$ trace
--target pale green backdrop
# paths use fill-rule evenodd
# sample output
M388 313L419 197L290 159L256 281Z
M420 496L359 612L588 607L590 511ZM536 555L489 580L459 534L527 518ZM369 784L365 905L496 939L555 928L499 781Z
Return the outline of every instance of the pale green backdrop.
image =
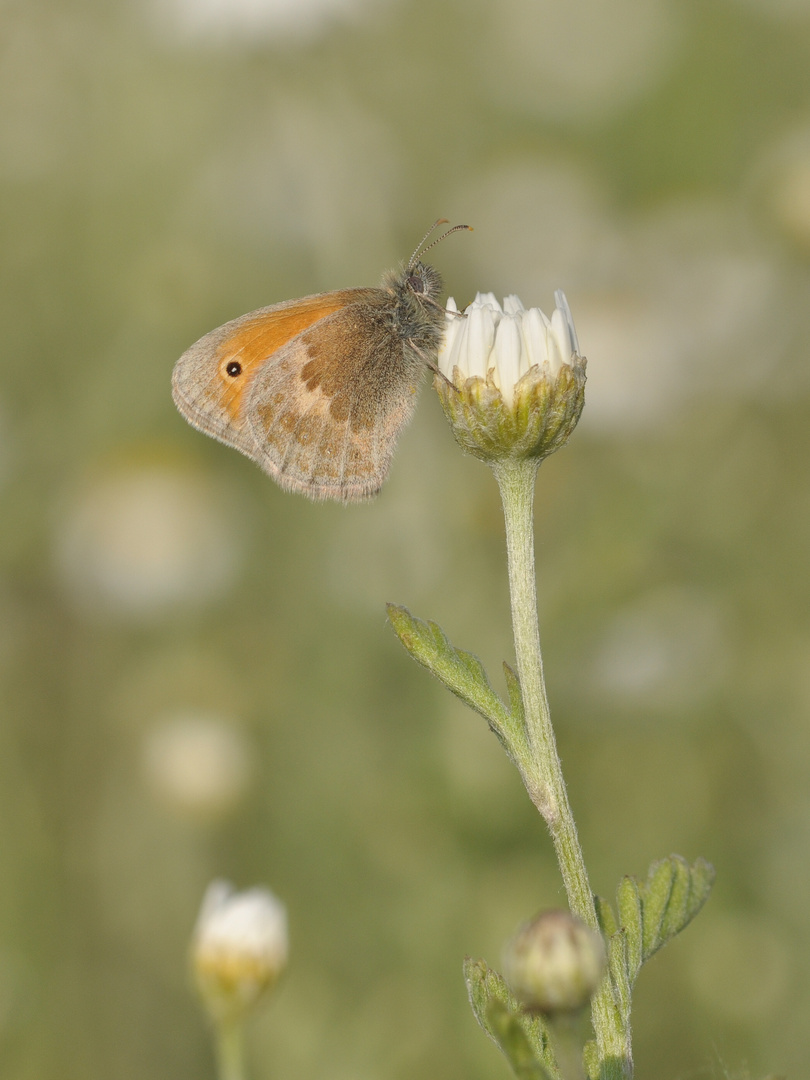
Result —
M364 507L319 506L280 492L250 461L192 431L173 410L168 385L174 359L203 332L253 307L319 290L376 283L439 215L474 225L431 253L460 305L485 289L551 308L554 287L565 288L590 367L585 416L570 445L541 468L537 505L540 606L552 711L594 887L611 896L620 877L672 852L715 863L717 888L701 918L645 970L637 991L636 1052L639 1080L807 1074L810 997L810 592L807 569L810 516L810 3L806 0L289 0L8 0L0 8L0 317L3 336L0 429L0 1073L10 1080L161 1080L214 1077L208 1035L187 984L186 947L203 889L214 875L272 887L289 906L293 953L286 981L250 1030L254 1080L497 1080L509 1074L468 1011L460 967L467 952L497 965L502 944L524 917L564 900L546 834L492 736L404 654L383 616L389 599L441 622L456 644L480 654L494 678L510 650L502 523L495 485L484 466L460 456L428 387L379 500Z

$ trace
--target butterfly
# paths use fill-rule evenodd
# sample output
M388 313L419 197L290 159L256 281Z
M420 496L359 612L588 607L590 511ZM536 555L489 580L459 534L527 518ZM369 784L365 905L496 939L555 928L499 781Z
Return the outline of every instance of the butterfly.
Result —
M173 400L189 424L251 458L283 488L319 500L361 501L377 495L387 475L397 438L413 414L425 367L435 368L447 313L438 300L443 285L439 273L421 260L428 237L445 219L436 221L405 266L385 274L378 288L355 288L323 293L271 305L233 319L200 338L177 360L172 377ZM470 227L459 224L441 235L429 248L456 230Z

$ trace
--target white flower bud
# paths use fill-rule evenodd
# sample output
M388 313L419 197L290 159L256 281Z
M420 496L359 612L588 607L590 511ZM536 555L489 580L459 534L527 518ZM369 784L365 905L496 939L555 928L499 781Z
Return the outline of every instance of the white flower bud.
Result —
M488 462L504 457L541 460L564 444L577 422L584 403L585 361L579 354L579 345L570 310L563 292L555 292L556 307L550 319L537 307L526 311L517 296L506 297L502 307L492 294L479 294L460 318L453 298L448 299L444 341L438 355L438 368L444 378L437 376L433 382L457 440L464 450Z
M206 891L193 936L191 954L193 968L198 988L205 1005L215 1021L238 1017L248 1010L266 990L274 985L286 965L288 953L287 915L284 905L268 889L256 888L236 893L228 882L213 881Z
M549 910L541 913L520 928L505 950L503 961L505 979L517 999L527 1010L548 1014L574 1012L587 1005L601 980L606 960L604 943L600 935L568 912L560 910Z

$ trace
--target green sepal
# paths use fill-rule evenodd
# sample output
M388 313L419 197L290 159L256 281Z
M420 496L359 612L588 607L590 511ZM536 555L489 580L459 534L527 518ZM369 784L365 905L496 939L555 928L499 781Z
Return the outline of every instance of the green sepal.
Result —
M413 658L430 670L433 675L465 703L484 717L512 759L518 761L525 739L522 718L522 704L519 711L514 711L514 700L520 701L520 689L515 675L510 670L507 680L513 711L507 708L493 689L482 664L473 654L454 647L438 624L421 620L411 615L404 607L388 603L387 611L392 626L403 645Z
M501 975L492 969L482 960L474 960L468 957L464 963L464 974L471 1006L477 1021L506 1057L516 1076L522 1080L561 1080L551 1047L549 1032L540 1017L530 1015L523 1010L509 990Z
M491 369L486 376L465 377L458 368L454 368L451 381L437 375L433 383L456 440L464 451L493 465L505 460L542 460L564 444L576 425L583 407L586 376L586 359L575 354L565 363L554 378L535 364L516 382L509 403L505 400Z

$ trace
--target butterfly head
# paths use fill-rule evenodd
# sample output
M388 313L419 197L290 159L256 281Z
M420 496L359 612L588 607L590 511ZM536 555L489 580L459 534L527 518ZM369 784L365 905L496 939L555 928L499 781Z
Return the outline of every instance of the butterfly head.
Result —
M438 347L444 324L444 312L439 300L443 286L441 275L433 267L418 260L385 275L381 288L391 297L391 322L402 339L412 341L422 349L432 350Z

